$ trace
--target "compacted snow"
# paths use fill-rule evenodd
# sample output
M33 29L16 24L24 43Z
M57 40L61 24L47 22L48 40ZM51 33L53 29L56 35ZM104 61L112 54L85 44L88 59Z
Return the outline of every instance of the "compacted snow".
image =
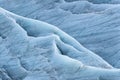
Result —
M120 19L119 21L120 15L120 9L119 0L61 0L30 0L32 1L26 0L0 0L0 58L0 80L120 80L120 55L119 51L120 47L119 40L120 29L119 24L120 26Z

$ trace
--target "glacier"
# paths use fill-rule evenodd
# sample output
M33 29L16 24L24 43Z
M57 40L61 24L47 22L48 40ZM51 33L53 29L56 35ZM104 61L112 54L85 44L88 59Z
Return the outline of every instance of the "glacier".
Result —
M105 60L110 64L116 68L118 68L120 67L119 62L120 64L119 56L118 58L120 52L119 49L120 44L119 43L119 16L120 18L119 11L119 0L87 0L66 0L68 1L60 0L44 0L46 1L40 0L30 0L32 1L26 0L19 0L21 1L15 0L10 1L6 0L1 0L0 2L0 6L12 12L22 16L39 20L43 21L56 26L76 39L77 41L90 50L101 57ZM98 4L93 4L98 1L102 1ZM9 4L9 8L8 6Z
M119 59L120 55L119 46L120 48L119 39L120 22L119 18L120 16L119 12L120 8L120 0L61 0L30 0L32 1L26 0L11 0L13 1L5 0L0 0L0 58L0 80L120 80L120 61Z

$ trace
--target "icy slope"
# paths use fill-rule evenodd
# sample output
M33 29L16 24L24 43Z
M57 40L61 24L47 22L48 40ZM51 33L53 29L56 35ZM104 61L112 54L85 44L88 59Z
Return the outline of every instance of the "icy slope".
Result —
M120 70L118 69L113 69L110 65L97 55L92 52L84 47L78 42L73 38L61 30L54 26L41 21L39 21L22 17L9 12L1 8L0 9L0 62L0 78L3 80L91 80L105 79L109 80L110 79L115 80L120 78ZM112 68L110 69L104 69L106 68Z
M67 33L72 36L83 45L87 48L91 50L95 53L99 55L105 60L113 66L119 68L120 68L120 58L119 60L120 54L120 46L119 42L120 30L120 3L119 5L120 1L118 0L64 0L29 0L11 0L13 1L5 0L0 0L0 6L6 9L15 13L23 16L32 18L44 21L49 23L55 25ZM93 4L96 3L98 4Z

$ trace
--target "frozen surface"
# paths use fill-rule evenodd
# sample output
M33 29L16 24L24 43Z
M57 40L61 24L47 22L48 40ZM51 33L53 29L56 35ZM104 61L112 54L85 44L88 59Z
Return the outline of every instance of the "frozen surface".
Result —
M39 20L44 21L48 23L52 24L58 27L73 37L80 43L88 49L89 49L95 53L96 54L100 56L110 64L115 67L118 68L120 68L120 58L119 60L120 54L120 46L119 42L120 28L120 4L120 0L64 0L30 0L32 1L26 0L11 0L13 1L5 0L0 0L0 6L10 11L23 16Z
M5 0L0 0L0 5L2 8L0 8L0 80L120 80L120 70L115 68L120 68L120 46L119 42L120 30L119 24L120 26L120 9L119 0L64 0L23 0L11 0L13 1ZM21 14L23 16L17 16ZM8 10L2 9L4 8Z
M0 11L0 19L1 17L0 24L0 53L0 65L1 71L0 75L3 80L64 80L77 79L81 80L82 79L84 80L92 78L92 79L107 78L108 76L119 77L120 73L120 69L115 69L105 61L97 55L90 51L84 47L78 42L73 38L67 34L56 27L52 25L39 21L18 16L5 10L1 8ZM92 74L87 74L88 72ZM91 76L94 75L96 76Z

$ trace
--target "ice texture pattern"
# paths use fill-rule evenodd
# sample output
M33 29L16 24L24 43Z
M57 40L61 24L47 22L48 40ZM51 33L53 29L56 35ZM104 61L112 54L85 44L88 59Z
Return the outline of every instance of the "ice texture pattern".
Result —
M119 42L120 30L120 0L18 0L0 0L0 58L0 80L119 80L120 78L120 50L119 52L120 46Z

